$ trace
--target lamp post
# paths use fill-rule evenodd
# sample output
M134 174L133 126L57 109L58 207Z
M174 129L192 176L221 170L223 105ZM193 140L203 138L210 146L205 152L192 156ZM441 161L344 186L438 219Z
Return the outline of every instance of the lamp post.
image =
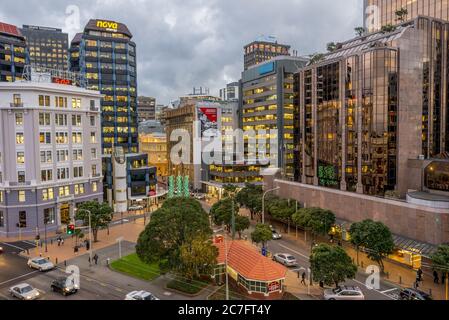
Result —
M276 191L280 189L280 187L277 187L266 191L263 195L262 200L262 224L265 224L265 198L268 193Z

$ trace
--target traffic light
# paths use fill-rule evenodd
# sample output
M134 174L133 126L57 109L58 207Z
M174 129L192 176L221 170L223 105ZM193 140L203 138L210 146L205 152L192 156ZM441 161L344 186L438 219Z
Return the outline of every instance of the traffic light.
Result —
M75 232L75 225L71 224L72 225L68 225L67 232L68 235L73 235Z

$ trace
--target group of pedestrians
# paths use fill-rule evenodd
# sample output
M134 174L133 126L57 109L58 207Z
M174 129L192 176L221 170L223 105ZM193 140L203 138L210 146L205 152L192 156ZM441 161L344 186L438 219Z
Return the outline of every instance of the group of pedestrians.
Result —
M435 270L434 269L433 275L434 279L434 283L436 284L440 284L440 278L438 272ZM442 273L441 281L441 285L442 284L444 285L446 282L446 273Z
M420 267L417 271L416 282L415 281L414 287L415 289L419 289L420 284L424 281L423 278L423 271ZM438 273L435 269L433 273L434 280L434 284L440 284L440 278ZM443 285L446 283L446 274L444 273L442 273L441 282Z

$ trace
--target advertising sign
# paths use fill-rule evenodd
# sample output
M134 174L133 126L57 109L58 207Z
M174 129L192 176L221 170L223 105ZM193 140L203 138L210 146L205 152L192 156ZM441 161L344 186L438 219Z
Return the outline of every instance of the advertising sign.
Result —
M268 286L268 290L270 293L273 292L280 291L281 289L281 283L278 281L277 281L270 283Z
M198 111L198 120L200 121L201 125L201 136L204 137L218 137L220 133L219 131L218 124L218 109L216 108L204 107L200 107Z
M96 24L97 27L100 28L104 29L108 31L117 32L118 28L118 23L109 21L106 21L98 20Z

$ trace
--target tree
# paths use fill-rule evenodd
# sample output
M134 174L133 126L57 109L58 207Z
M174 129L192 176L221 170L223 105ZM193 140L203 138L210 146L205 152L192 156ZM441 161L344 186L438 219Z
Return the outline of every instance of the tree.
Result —
M251 219L253 220L255 216L259 215L260 216L262 212L262 204L263 190L261 186L257 186L252 184L248 184L237 194L235 199L240 206L246 208L250 211L251 215Z
M378 263L381 268L382 272L384 272L384 265L383 260L394 252L395 245L391 231L383 223L370 220L366 220L361 222L353 224L350 229L351 241L357 248L357 250L362 247L367 250L367 256L372 260Z
M221 225L225 225L228 231L229 230L231 229L232 219L232 199L228 198L224 199L219 201L213 205L210 211L210 213L215 224L220 226ZM237 210L238 208L236 204L234 207L234 215L238 214Z
M323 53L315 53L308 56L309 57L309 61L307 65L309 66L319 62L323 60L325 56Z
M173 198L164 202L163 206L152 214L152 219L140 236L136 248L137 254L142 261L149 264L156 262L163 263L166 270L178 270L181 263L180 250L183 245L189 245L197 238L201 236L208 238L212 236L212 231L210 227L209 216L204 210L199 202L194 199L184 198Z
M295 224L305 229L305 232L310 231L314 236L319 235L325 236L328 235L332 228L335 224L336 219L335 214L331 211L318 208L305 208L300 210L292 216L292 219Z
M448 283L449 279L449 245L443 245L439 246L436 252L431 256L433 267L434 269L443 273L446 274L446 300L449 299L449 287Z
M325 244L321 244L313 249L310 259L311 269L314 281L323 283L328 286L336 285L337 288L340 283L345 281L348 279L354 279L358 268L353 264L351 259L345 251L340 247L336 246L332 246Z
M236 231L239 235L240 240L242 237L242 232L248 229L249 229L251 223L249 219L249 218L242 216L238 215L236 216L235 227Z
M262 244L264 248L268 242L268 241L272 240L272 236L273 237L271 228L267 225L263 224L257 224L255 230L251 235L251 238L254 243L261 244Z
M367 30L363 27L357 27L353 30L357 33L355 34L360 37L364 35L366 31Z
M192 240L191 242L188 242L181 246L180 251L180 259L179 272L190 281L200 278L201 275L211 275L217 263L217 258L219 254L218 248L213 245L211 240L204 235L200 235Z
M94 242L98 242L98 231L107 228L113 218L113 209L106 203L100 203L96 201L93 201L84 203L78 208L76 216L76 220L83 220L85 226L89 226L89 217L90 215L92 233L94 238Z
M292 216L296 213L296 201L294 200L278 199L274 199L268 202L267 208L270 215L274 218L288 224L289 227L292 220Z
M396 26L390 25L392 24L386 24L388 25L384 25L381 29L382 34L383 33L387 33L392 32L396 30Z
M331 42L329 43L328 43L326 47L327 47L327 51L330 52L332 52L336 50L337 48L337 44L335 42Z
M397 18L398 21L403 22L404 22L406 18L408 15L408 11L407 9L403 7L404 8L400 8L402 9L396 11L395 14Z

